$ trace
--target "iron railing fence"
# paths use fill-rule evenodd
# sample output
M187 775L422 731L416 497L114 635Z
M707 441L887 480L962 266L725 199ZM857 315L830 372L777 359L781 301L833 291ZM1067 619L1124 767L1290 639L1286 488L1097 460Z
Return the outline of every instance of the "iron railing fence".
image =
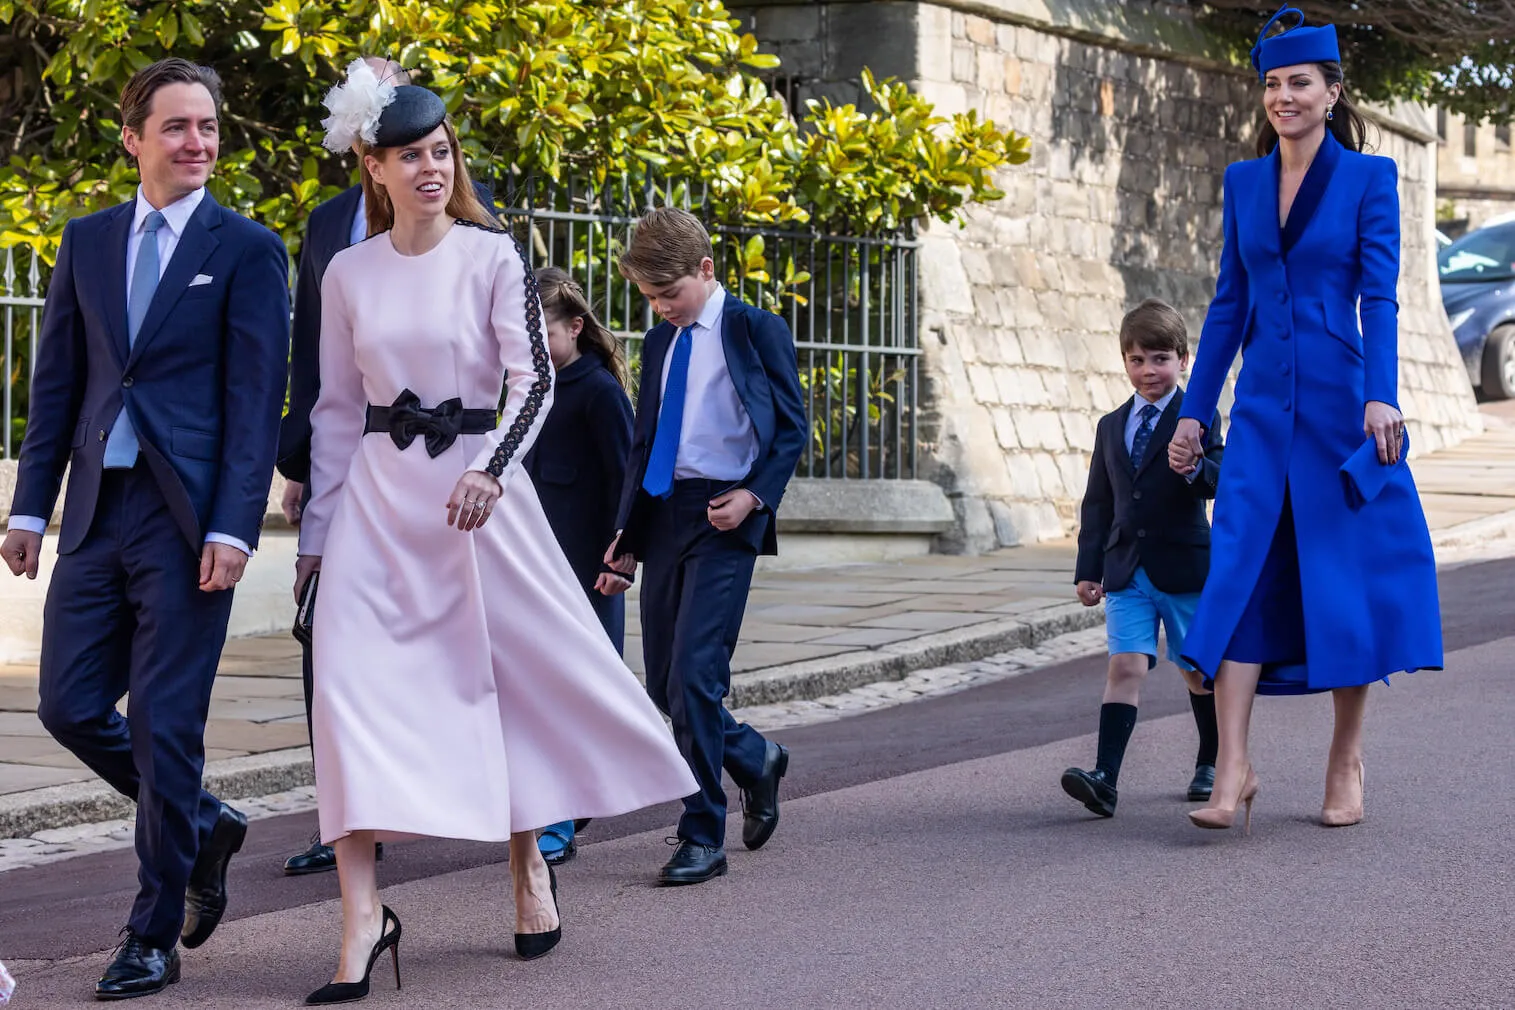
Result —
M917 244L909 234L875 239L837 236L797 229L724 226L714 232L717 277L738 297L783 316L795 336L811 442L796 471L799 477L905 480L916 476L918 364ZM670 183L634 187L623 181L594 186L573 181L545 184L529 179L500 186L497 199L505 219L523 242L533 266L557 265L574 273L600 319L626 343L634 383L639 373L641 337L656 321L645 298L615 270L615 256L627 240L631 224L647 207L674 202L700 212L706 202L700 188ZM30 370L35 361L46 272L29 249L4 250L0 311L3 315L5 376L0 458L15 458L24 432Z
M35 361L45 295L44 274L39 256L30 248L14 247L0 251L4 265L0 270L0 324L3 328L3 343L0 348L4 366L4 384L0 394L0 416L5 421L0 436L0 459L12 459L18 453L23 433L28 400L31 365Z
M846 237L781 227L719 226L713 230L717 278L742 300L782 315L795 337L812 443L796 469L800 477L907 480L917 474L918 321L917 242L908 234L877 238ZM615 254L625 246L632 223L648 207L666 204L684 205L705 218L706 195L702 187L666 182L635 187L624 181L592 186L575 180L547 184L528 179L500 187L498 203L506 220L522 240L534 266L555 265L569 270L579 281L598 317L626 343L634 382L639 373L641 337L656 322L646 298L615 269Z

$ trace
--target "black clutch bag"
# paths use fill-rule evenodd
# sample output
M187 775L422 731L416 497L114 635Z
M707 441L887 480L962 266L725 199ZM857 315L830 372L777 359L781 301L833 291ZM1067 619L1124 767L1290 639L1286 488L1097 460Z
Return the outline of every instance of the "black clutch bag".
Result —
M297 612L292 632L293 637L306 648L312 647L313 621L320 573L317 571L312 573L306 583L298 605Z

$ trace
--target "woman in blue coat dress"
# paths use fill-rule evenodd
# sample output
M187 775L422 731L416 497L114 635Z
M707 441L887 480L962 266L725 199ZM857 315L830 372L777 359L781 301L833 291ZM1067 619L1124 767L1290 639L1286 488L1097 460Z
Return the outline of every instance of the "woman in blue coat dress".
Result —
M1333 691L1335 720L1321 821L1328 826L1355 824L1363 817L1362 726L1368 685L1398 671L1441 667L1442 647L1435 562L1418 494L1404 459L1403 421L1397 403L1397 297L1400 219L1395 162L1360 153L1365 126L1344 95L1334 26L1304 27L1301 12L1285 7L1267 25L1252 58L1263 84L1266 118L1257 159L1231 165L1224 178L1224 242L1215 297L1210 307L1169 461L1182 474L1194 467L1228 370L1239 350L1244 356L1230 419L1226 466L1215 505L1210 574L1183 653L1214 682L1221 744L1211 805L1189 813L1198 827L1229 828L1240 804L1249 812L1259 784L1248 757L1248 731L1254 695ZM1291 14L1297 23L1270 37L1272 24Z

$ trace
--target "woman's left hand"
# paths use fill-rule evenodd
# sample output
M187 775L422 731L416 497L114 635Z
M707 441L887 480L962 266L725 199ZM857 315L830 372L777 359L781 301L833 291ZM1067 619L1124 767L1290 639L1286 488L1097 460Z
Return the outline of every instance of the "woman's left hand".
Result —
M1364 432L1376 440L1379 463L1386 465L1392 465L1398 462L1401 452L1404 426L1401 412L1392 405L1377 401L1369 401L1366 405L1364 419Z
M496 502L502 494L501 485L495 477L485 471L469 470L464 473L457 483L447 504L449 526L456 526L460 531L468 532L481 527L486 523Z

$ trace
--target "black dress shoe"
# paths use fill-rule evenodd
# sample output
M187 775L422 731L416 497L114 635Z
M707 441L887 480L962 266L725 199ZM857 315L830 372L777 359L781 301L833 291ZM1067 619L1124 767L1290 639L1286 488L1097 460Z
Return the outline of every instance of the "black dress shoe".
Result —
M1216 770L1214 765L1197 765L1193 779L1187 788L1187 800L1192 801L1205 801L1210 799L1214 785Z
M660 870L658 878L660 885L673 886L701 883L727 873L728 865L723 848L702 845L686 840L679 840L675 854Z
M322 844L317 836L306 850L287 859L283 866L283 874L292 876L310 874L329 871L336 868L336 859L334 849L330 846ZM375 850L376 861L383 861L383 843L376 843Z
M247 817L223 802L211 837L201 849L191 872L185 896L185 919L180 940L186 948L194 949L206 942L220 922L226 907L226 877L230 859L241 848L247 833Z
M151 946L128 927L122 931L125 937L118 949L112 962L95 986L95 997L100 1000L126 999L153 994L180 980L180 957L175 947L165 950Z
M788 749L769 740L761 774L750 786L742 790L742 802L744 814L743 841L748 850L758 850L772 837L779 820L778 794L779 782L786 773L789 756Z
M1116 787L1112 784L1103 770L1085 771L1078 768L1069 768L1062 774L1061 785L1070 796L1082 803L1090 811L1103 817L1114 817L1118 794Z

